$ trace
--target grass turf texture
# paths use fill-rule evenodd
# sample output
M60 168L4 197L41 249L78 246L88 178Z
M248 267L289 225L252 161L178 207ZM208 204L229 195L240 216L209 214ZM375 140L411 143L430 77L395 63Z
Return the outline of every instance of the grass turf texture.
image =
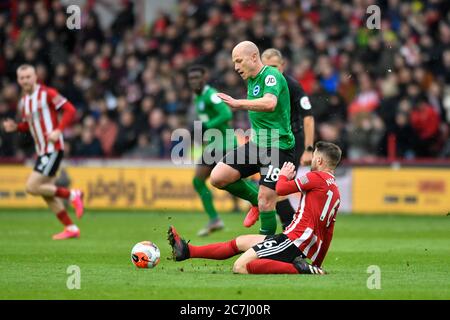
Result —
M228 240L240 234L257 233L257 225L250 229L242 227L243 214L222 214L227 228L204 239L197 237L196 233L206 220L206 214L197 213L88 212L79 223L82 237L78 240L56 241L51 240L52 234L62 230L55 217L47 211L11 211L1 210L0 215L0 299L250 299L450 299L450 217L402 216L339 216L335 228L335 235L323 267L331 274L324 276L276 275L235 275L230 271L235 258L219 261L198 259L179 262L170 261L170 248L166 239L166 232L169 224L174 224L183 237L191 240L194 245ZM155 242L161 250L161 263L154 269L138 269L130 262L130 251L134 244L145 239ZM69 265L78 265L81 270L81 290L70 290L65 286L69 276L66 272ZM367 283L370 274L366 270L372 264L381 268L381 289L368 290Z

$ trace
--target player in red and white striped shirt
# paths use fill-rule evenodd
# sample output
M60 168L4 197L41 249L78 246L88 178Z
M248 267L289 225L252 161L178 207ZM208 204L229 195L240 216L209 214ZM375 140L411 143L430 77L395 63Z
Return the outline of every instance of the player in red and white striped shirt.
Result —
M189 244L178 235L174 227L169 227L169 241L172 247L173 256L176 261L180 261L191 258L226 259L238 254L244 252L236 261L232 269L236 273L273 274L279 273L286 274L324 274L325 272L320 268L330 245L333 233L335 219L340 201L340 196L333 173L340 160L342 151L334 144L326 142L318 142L315 147L311 165L311 172L295 180L295 166L291 163L285 163L280 172L280 176L276 186L277 195L285 195L298 192L302 193L301 204L293 220L283 233L268 236L260 235L244 235L227 242L196 246ZM306 258L310 260L311 264L307 262Z
M26 183L26 191L30 194L36 196L42 196L49 207L56 214L58 218L65 227L64 231L53 236L55 240L74 238L78 238L80 234L78 227L72 222L60 198L70 199L79 219L83 214L83 193L79 190L69 190L55 185L56 175L63 156L64 145L62 132L74 119L76 111L71 103L54 89L37 83L37 76L34 66L23 64L17 70L17 80L24 94L19 102L18 110L22 121L18 123L9 118L2 123L6 132L30 132L34 139L36 151L38 157L35 166ZM57 117L62 111L62 117Z

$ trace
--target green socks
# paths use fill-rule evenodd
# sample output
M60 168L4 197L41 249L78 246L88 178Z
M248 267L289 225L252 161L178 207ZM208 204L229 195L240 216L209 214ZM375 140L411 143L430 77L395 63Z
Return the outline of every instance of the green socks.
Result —
M260 218L261 224L259 233L265 235L274 235L276 231L277 227L276 212L275 210L271 211L268 211L260 212Z
M248 181L246 180L240 179L235 182L230 184L222 189L226 190L235 196L242 199L249 201L253 206L257 206L258 204L258 189L255 185Z
M239 179L239 180L226 186L227 187L223 188L235 196L248 201L254 206L258 206L258 188L253 184L249 181L243 179ZM277 227L276 210L260 212L260 219L261 225L260 230L260 234L269 235L275 234Z
M196 177L194 177L193 182L194 187L197 192L199 195L203 204L204 208L210 219L211 220L217 219L218 218L218 214L213 204L213 199L212 194L206 185L205 181L202 180Z

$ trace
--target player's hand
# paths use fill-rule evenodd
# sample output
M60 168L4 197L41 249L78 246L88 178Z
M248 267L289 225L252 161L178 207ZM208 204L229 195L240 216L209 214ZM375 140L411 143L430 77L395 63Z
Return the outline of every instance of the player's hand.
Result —
M53 131L49 134L48 134L47 138L49 142L56 143L59 139L61 135L61 131L58 129L57 129Z
M217 96L221 99L228 105L233 108L239 108L240 106L239 100L235 99L228 95L224 93L217 93Z
M304 151L301 157L300 162L301 166L307 166L311 165L312 159L312 152L306 151Z
M17 129L17 124L14 120L7 118L9 119L4 120L3 123L3 127L5 131L5 132L9 133L11 132L15 132Z
M280 171L280 175L283 175L287 177L289 181L296 177L295 165L293 163L289 162L285 162L283 165L283 166Z

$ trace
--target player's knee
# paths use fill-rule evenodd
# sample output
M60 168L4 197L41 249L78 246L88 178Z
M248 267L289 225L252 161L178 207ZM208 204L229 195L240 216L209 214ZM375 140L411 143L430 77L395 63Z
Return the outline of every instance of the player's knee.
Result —
M238 260L234 263L233 268L233 273L242 274L248 273L247 272L246 265L242 263Z
M219 162L214 168L211 173L210 176L210 183L215 187L221 189L223 189L230 184L240 179L240 173L236 170L227 165L222 162Z
M249 245L248 246L248 241L246 241L246 236L238 236L235 241L237 249L242 252L246 251L248 249Z
M270 211L272 210L271 206L266 203L263 203L259 202L258 204L258 208L260 212Z
M275 209L276 205L276 199L264 194L258 196L258 208L260 212L269 211L271 211Z
M223 178L223 177L220 173L214 172L214 169L212 173L211 172L210 181L211 185L212 185L217 188L222 189L229 183Z
M38 195L38 188L33 184L26 184L25 190L26 192L27 193L34 196Z

